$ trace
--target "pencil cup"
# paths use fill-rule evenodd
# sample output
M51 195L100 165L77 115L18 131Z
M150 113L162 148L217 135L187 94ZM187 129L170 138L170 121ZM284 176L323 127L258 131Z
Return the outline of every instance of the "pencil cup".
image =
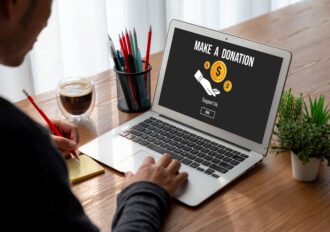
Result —
M114 70L116 74L117 98L119 110L130 113L141 112L145 111L149 109L151 105L151 93L150 95L151 88L150 79L152 66L148 63L148 69L142 72L130 73L124 72L117 70L115 66L113 70Z

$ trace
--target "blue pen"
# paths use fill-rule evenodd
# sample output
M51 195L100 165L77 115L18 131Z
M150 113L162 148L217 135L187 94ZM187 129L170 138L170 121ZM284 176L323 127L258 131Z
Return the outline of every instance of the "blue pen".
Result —
M148 94L148 89L145 88L149 85L145 82L144 76L140 76L140 81L141 85L140 87L142 91L143 95L142 96L143 104L145 108L149 107L148 99L149 92ZM141 72L143 71L142 63L141 54L139 49L137 49L137 61L138 71Z
M118 49L117 52L117 57L119 61L121 67L121 71L124 71L125 67L125 62L123 57L120 51Z

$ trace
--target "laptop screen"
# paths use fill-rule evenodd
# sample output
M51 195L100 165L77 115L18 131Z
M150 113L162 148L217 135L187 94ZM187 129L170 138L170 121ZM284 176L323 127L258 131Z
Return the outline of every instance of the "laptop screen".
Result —
M263 139L272 102L283 59L279 57L211 38L176 28L174 32L173 38L159 101L159 105L170 109L211 125L245 138L261 144Z

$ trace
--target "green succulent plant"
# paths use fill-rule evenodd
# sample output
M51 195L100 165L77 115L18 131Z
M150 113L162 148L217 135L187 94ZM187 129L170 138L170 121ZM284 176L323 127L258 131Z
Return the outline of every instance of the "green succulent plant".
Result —
M322 95L312 100L309 95L309 108L303 99L301 95L295 98L292 94L291 89L283 93L280 104L276 123L273 131L275 139L272 142L270 148L272 152L279 153L290 150L297 155L300 160L305 164L309 162L309 158L315 158L326 159L328 162L329 167L330 165L330 126L328 123L330 119L330 110L328 105L325 105L325 97Z

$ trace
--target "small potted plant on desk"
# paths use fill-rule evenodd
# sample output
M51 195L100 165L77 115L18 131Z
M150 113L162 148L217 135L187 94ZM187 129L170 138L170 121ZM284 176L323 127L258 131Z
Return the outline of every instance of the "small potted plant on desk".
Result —
M316 178L320 165L321 160L327 160L329 167L330 165L330 126L328 122L330 118L330 110L325 103L324 95L323 97L322 95L317 99L312 100L309 96L309 109L301 96L297 97L292 96L291 89L283 94L279 108L277 120L274 130L274 139L271 145L271 151L278 153L285 151L291 151L292 169L293 178L303 181L312 181Z

